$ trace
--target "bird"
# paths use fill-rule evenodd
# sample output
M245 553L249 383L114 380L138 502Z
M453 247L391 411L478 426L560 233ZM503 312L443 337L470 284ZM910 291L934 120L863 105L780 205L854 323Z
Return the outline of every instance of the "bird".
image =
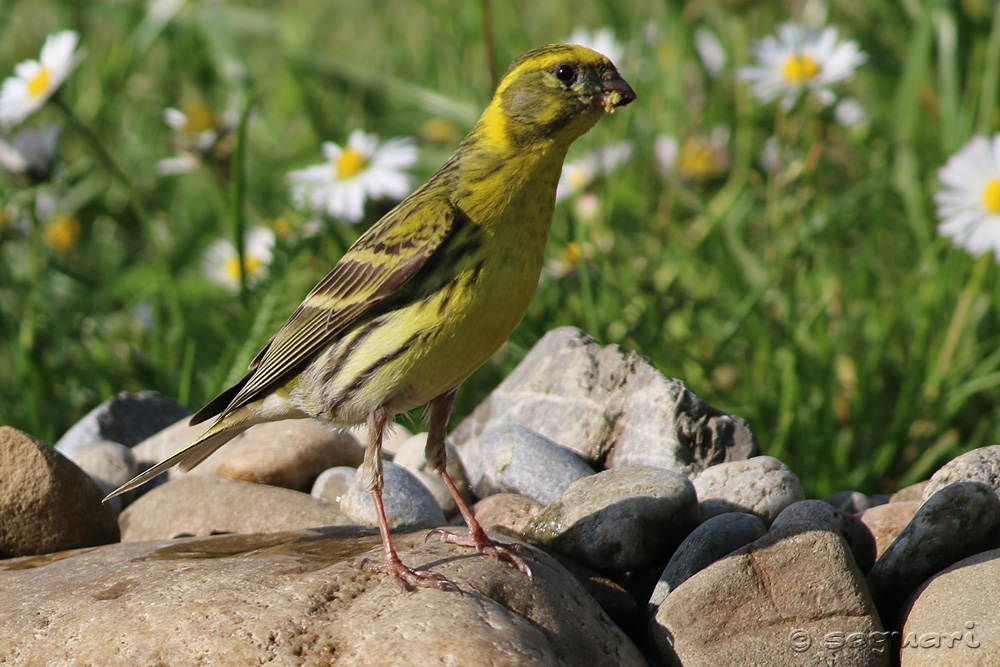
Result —
M457 387L500 348L522 319L537 288L554 207L556 188L569 146L607 114L636 100L636 94L607 57L581 45L551 44L536 48L516 58L501 78L481 118L439 171L363 233L254 357L245 376L191 417L191 425L213 420L206 430L183 449L122 485L104 500L142 485L176 464L184 472L198 465L219 447L257 423L294 418L315 418L342 428L367 423L365 454L359 474L375 505L384 558L366 563L371 570L394 576L407 589L427 587L449 590L457 587L437 572L405 566L393 546L383 504L382 441L395 416L426 404L426 460L451 493L468 527L467 535L435 530L447 542L473 548L532 575L523 545L499 543L488 536L447 474L445 438Z

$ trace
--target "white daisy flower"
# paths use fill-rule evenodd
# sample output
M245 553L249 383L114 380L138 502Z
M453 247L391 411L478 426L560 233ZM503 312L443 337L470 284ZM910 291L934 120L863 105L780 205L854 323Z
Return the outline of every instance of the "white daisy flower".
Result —
M218 239L204 253L201 264L203 274L211 280L225 287L231 292L236 293L240 288L240 266L237 250L231 242L225 239ZM275 242L275 235L272 230L264 227L257 227L244 234L244 270L248 284L252 285L265 277L273 256L272 252Z
M15 65L15 75L5 79L0 90L0 125L9 127L18 124L44 104L77 66L85 55L85 50L76 51L79 35L73 31L63 31L47 37L42 49L39 60L28 60Z
M656 138L653 145L654 155L661 170L668 175L675 175L685 181L706 181L722 176L729 168L732 158L729 146L730 131L728 127L720 125L714 128L709 135L691 135L682 142L670 135L662 135Z
M935 194L934 199L937 204L937 215L942 222L938 227L939 233L952 239L955 245L964 248L975 257L989 251L993 252L997 262L1000 262L1000 134L995 134L991 141L984 137L976 137L954 154L937 173L943 188Z
M838 124L846 128L851 128L867 124L869 120L869 115L866 109L856 99L850 98L845 98L839 102L834 109L834 116Z
M555 201L559 202L571 197L578 195L598 177L607 175L626 163L631 157L633 146L630 142L618 142L606 146L598 150L586 154L578 159L564 164L557 187Z
M782 107L788 110L804 91L813 92L823 105L831 105L836 98L829 86L849 77L857 67L866 61L867 56L854 41L838 42L838 32L834 27L818 28L786 23L778 26L777 37L769 36L755 43L753 51L759 66L740 68L737 76L750 83L753 94L764 103L782 97Z
M620 64L624 54L624 47L616 40L613 30L609 28L601 28L592 33L583 28L576 28L567 40L568 44L584 46L605 56L613 63Z
M363 218L365 200L383 198L402 199L412 190L412 179L405 171L417 162L417 150L411 138L395 138L380 144L377 135L355 130L350 134L346 148L330 141L323 144L323 153L328 162L289 173L288 180L292 188L291 194L296 203L350 222L357 222Z

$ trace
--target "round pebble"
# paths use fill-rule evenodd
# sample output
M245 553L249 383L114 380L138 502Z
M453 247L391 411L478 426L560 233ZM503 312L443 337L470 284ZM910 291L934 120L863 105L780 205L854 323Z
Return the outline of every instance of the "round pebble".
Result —
M353 484L357 472L356 468L345 466L337 466L324 471L319 475L314 483L310 493L314 497L319 498L335 504L340 504L349 487Z
M654 589L647 606L647 613L651 615L655 614L657 607L666 599L668 595L690 577L721 558L766 534L767 527L759 517L747 513L735 512L717 515L698 526L679 546L663 571Z
M502 424L487 429L466 447L464 453L473 489L480 498L497 493L517 493L530 498L543 505L547 505L560 497L574 481L594 474L593 469L574 452L529 428L512 424Z
M444 514L431 492L411 473L401 466L389 461L383 461L383 474L384 484L382 495L387 520L390 527L436 527L445 525L446 521ZM341 509L355 524L372 526L379 525L374 503L369 492L363 485L363 475L358 474L342 498Z
M526 533L528 538L599 571L624 571L641 569L657 563L666 563L674 550L697 524L697 500L692 482L682 475L650 466L635 465L607 470L575 481L560 498L543 509L530 524Z
M454 516L458 511L458 507L453 497L437 472L428 467L424 453L428 433L421 433L412 436L400 445L392 461L404 467L416 476L434 496L446 516ZM447 457L446 470L467 504L471 504L473 499L466 472L458 451L447 439L445 443Z
M700 519L704 521L716 515L731 512L748 512L756 515L769 524L787 507L793 503L803 500L804 494L799 480L785 464L771 456L759 456L746 460L723 463L707 468L693 479L699 502Z

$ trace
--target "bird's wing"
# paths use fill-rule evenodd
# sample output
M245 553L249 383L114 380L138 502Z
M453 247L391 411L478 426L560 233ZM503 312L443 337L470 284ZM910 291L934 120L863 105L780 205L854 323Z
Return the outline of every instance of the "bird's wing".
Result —
M195 424L220 413L224 414L248 404L264 395L314 354L330 343L376 304L393 294L421 268L453 230L459 212L447 199L411 197L389 213L359 238L329 273L306 297L303 302L261 350L249 366L249 372L240 382L208 404L190 420Z

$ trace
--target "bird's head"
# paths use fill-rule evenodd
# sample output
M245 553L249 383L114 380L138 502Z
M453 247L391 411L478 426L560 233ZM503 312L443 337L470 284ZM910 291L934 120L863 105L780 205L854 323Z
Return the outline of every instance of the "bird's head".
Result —
M483 127L495 140L508 143L515 148L525 148L543 142L552 141L566 146L586 132L605 114L636 99L636 94L608 58L584 46L553 44L534 49L515 59L500 81L489 106L483 117Z

